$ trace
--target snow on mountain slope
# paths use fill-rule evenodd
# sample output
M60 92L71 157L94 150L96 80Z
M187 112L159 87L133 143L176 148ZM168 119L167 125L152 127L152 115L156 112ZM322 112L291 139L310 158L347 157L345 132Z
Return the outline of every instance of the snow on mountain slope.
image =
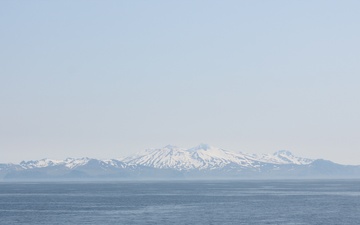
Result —
M200 145L189 149L184 149L169 145L159 149L149 149L139 153L138 154L124 159L124 162L129 164L140 165L161 169L168 168L179 170L201 169L216 169L225 167L226 165L233 164L244 167L257 167L258 161L250 155L232 152L210 146L205 144Z
M68 169L74 169L78 167L87 165L89 162L93 161L97 161L99 165L103 166L104 167L125 168L127 167L127 165L121 161L115 159L103 160L92 159L90 158L85 157L83 158L68 158L64 160L42 159L41 160L27 161L28 162L23 161L19 164L23 169L27 169L42 168L56 166L62 166Z
M90 158L81 158L77 159L73 158L68 158L64 160L40 159L42 160L26 161L28 162L23 161L19 164L25 169L38 168L42 168L52 166L64 166L70 169L72 169L79 166L84 165L90 161Z
M123 160L126 163L133 165L141 165L155 168L164 169L168 169L187 170L196 168L201 165L197 160L193 159L190 152L184 149L169 145L163 148L159 149L147 149L133 156L128 157Z
M257 157L259 161L276 164L287 164L306 165L311 163L315 160L304 158L298 157L293 155L290 151L284 150L280 150L271 155L268 154L260 155Z
M221 168L229 164L236 164L240 166L247 167L257 167L255 160L251 155L240 153L231 152L226 150L210 146L206 144L202 144L188 150L191 154L192 158L200 161L199 169L212 169Z
M255 155L238 152L233 152L218 148L205 144L201 144L197 146L189 149L180 148L175 146L169 145L159 149L148 149L137 154L120 160L113 159L105 160L101 160L86 158L68 158L64 160L60 160L44 159L32 161L24 161L19 164L22 169L30 169L60 166L68 170L75 169L84 166L99 166L103 169L114 168L116 169L133 168L137 166L143 166L160 169L174 169L180 171L195 170L209 170L220 169L230 165L233 167L246 168L258 168L265 164L280 165L285 164L306 165L312 163L314 160L294 156L291 152L283 150L277 152L272 155L267 154L261 155Z
M128 166L127 164L123 162L118 159L111 159L107 160L102 160L101 163L102 161L105 165L110 166L116 168L127 168Z

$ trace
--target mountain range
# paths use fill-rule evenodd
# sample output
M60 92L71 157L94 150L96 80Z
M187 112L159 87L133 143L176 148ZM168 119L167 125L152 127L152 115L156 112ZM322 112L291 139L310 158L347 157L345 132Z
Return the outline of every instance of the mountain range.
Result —
M234 152L215 147L205 144L201 144L197 146L189 149L181 148L170 145L157 149L148 149L126 158L118 159L101 160L88 158L68 158L64 160L57 160L45 159L30 161L23 161L18 164L0 164L0 179L5 180L96 180L103 179L107 180L130 179L260 179L283 178L291 179L304 178L360 178L360 166L340 165L327 160L317 159L311 159L294 156L290 151L283 150L275 152L274 154L248 154L240 152Z

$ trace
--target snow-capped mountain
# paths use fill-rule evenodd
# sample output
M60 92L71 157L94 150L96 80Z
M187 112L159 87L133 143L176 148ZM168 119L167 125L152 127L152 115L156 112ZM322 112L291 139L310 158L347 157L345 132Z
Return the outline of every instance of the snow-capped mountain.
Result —
M360 178L360 166L349 166L341 165L324 160L315 160L295 156L291 152L284 150L279 151L272 154L264 154L258 155L239 152L234 152L215 147L205 144L200 145L187 149L169 145L162 148L147 149L132 156L119 159L102 160L87 158L68 158L64 160L59 160L45 159L30 161L23 161L19 164L0 164L0 179L98 179L150 179L154 178L159 179L206 178L204 177L217 178L269 178L274 177L278 178L315 177L353 177Z
M193 169L196 162L190 157L189 153L184 149L176 147L177 146L168 145L163 148L159 149L147 149L143 151L136 154L136 155L125 158L123 161L124 162L131 165L141 165L149 167L157 168L162 169L167 169L171 168L180 170L185 169Z
M222 168L230 164L234 164L238 165L242 167L257 167L256 159L250 155L242 153L237 153L218 148L210 146L206 144L201 144L195 147L188 150L191 154L192 157L201 163L199 169L211 169Z
M128 164L145 166L162 169L167 168L165 169L188 170L197 169L201 170L208 169L212 170L222 168L230 164L240 166L238 167L256 168L260 166L260 164L266 163L277 164L289 164L304 165L309 164L314 160L297 157L288 151L279 151L271 155L255 155L238 152L233 152L218 148L205 144L201 144L189 149L185 149L174 146L168 145L163 148L155 149L148 149L133 156L124 159L123 161Z
M302 165L306 165L312 163L314 160L311 159L294 156L290 151L284 150L280 150L271 155L269 154L258 155L256 156L257 160L267 163L282 164L289 164Z
M87 164L90 160L90 158L86 158L81 158L77 159L73 158L68 158L64 160L61 160L45 159L30 161L26 161L28 162L22 161L19 165L25 169L40 168L54 166L63 166L70 169L76 168L76 167Z
M105 168L107 167L124 168L128 165L120 161L115 159L103 160L92 159L87 157L83 157L85 158L67 158L64 160L59 160L47 159L47 158L39 160L27 161L22 161L19 165L24 169L29 169L55 167L62 167L72 170L70 169L75 169L79 167L84 166L91 164L97 164Z

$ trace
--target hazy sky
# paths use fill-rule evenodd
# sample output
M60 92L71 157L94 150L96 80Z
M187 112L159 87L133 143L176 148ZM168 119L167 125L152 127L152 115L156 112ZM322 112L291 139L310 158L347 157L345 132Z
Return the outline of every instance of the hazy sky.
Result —
M189 147L204 143L230 150L254 153L270 153L285 148L300 156L328 159L339 163L360 164L360 1L287 1L168 1L64 1L28 1L2 0L0 4L0 162L17 162L30 159L78 157L115 158L129 155L149 147L162 147L168 144Z

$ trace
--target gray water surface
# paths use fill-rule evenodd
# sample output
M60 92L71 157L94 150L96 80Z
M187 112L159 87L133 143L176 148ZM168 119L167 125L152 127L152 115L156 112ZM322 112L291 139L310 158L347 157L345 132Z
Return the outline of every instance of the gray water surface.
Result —
M63 225L74 224L95 224L99 225L118 224L158 224L162 225L177 224L277 224L294 225L307 224L345 225L360 224L360 180L327 180L319 181L297 180L295 181L211 181L145 182L63 183L0 183L0 224L12 225L21 224L40 225L59 224Z

